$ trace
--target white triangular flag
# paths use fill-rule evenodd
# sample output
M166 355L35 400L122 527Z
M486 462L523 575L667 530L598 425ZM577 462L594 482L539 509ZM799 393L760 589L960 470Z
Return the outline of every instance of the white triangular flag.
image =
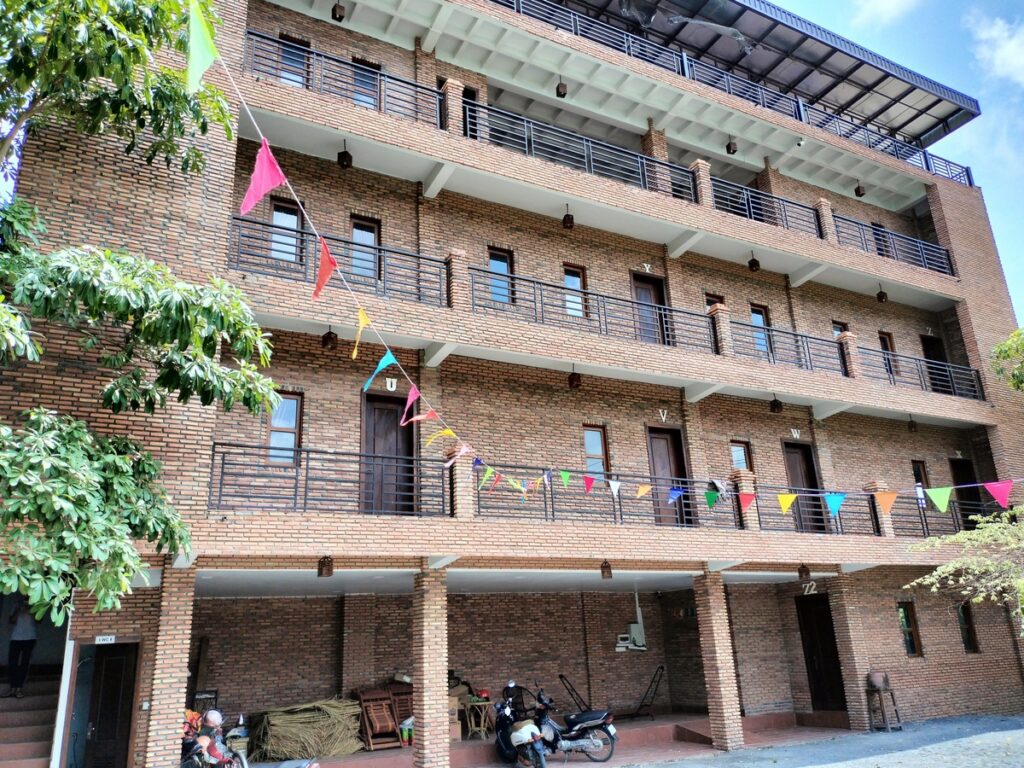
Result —
M615 480L608 480L608 484L611 491L614 497L618 499L621 481Z

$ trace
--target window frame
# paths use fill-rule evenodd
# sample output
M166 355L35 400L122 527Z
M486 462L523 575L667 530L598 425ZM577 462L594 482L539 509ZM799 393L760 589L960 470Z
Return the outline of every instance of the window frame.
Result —
M354 66L352 84L352 100L356 105L383 112L384 106L381 91L381 78L383 71L381 64L370 61L354 55L351 60ZM374 89L370 89L367 84L360 84L360 77L368 77L366 70L373 71Z
M900 369L898 361L895 355L897 355L894 336L891 332L879 330L878 333L879 347L883 354L886 369L890 376L894 378L900 375Z
M584 266L564 261L562 265L563 273L563 288L566 292L565 297L565 310L568 317L580 319L586 319L590 317L589 301L587 295L587 270ZM569 288L565 283L566 278L571 270L579 274L580 288ZM577 296L579 303L578 308L580 314L573 314L569 309L570 297L577 293L582 294Z
M843 321L831 320L833 337L836 338L843 333L849 332L849 323Z
M305 243L303 234L304 226L303 208L292 199L279 196L269 196L270 218L269 223L271 228L268 257L274 260L286 263L303 264L305 260ZM276 235L287 236L282 232L277 232L277 228L284 229L275 223L274 218L278 210L286 210L295 215L296 225L294 242L295 258L290 260L274 255L276 253L285 253L285 250L276 250L278 244L275 240Z
M279 33L278 40L282 44L279 49L278 64L278 81L285 84L303 88L309 90L312 76L312 50L311 41L284 33ZM286 66L285 60L288 53L293 53L297 57L300 52L295 49L302 49L303 64L301 69L290 64ZM286 74L301 78L301 83L296 79L285 78Z
M724 296L714 293L706 292L704 293L705 309L705 313L709 312L715 304L725 304Z
M608 447L607 428L603 425L583 423L581 437L582 435L585 474L596 478L596 480L604 482L609 478L611 471L611 467ZM596 454L591 454L587 452L586 438L587 432L592 432L599 433L601 441L602 451L600 457ZM590 471L589 460L598 458L602 461L604 468L602 476L598 476Z
M273 427L273 409L269 412L268 416L266 442L268 461L272 466L280 467L297 466L299 453L302 447L304 393L296 391L281 391L277 393L282 401L291 400L296 402L296 409L295 426L291 428ZM287 433L295 435L294 447L290 449L273 446L271 436L275 433ZM274 451L292 451L292 456L291 460L273 458Z
M764 346L763 350L758 344L758 340L755 339L755 348L762 352L769 361L774 360L774 350L773 339L771 331L772 325L770 310L768 306L750 302L749 307L750 312L749 325L758 330L754 331L755 335L759 336ZM759 325L754 322L754 317L759 312L763 318L763 325Z
M754 468L752 454L752 447L750 441L734 439L729 441L730 455L730 466L734 469L744 469L753 472ZM743 452L747 466L744 468L737 467L733 458L733 452L734 448L740 448Z
M349 238L351 243L352 265L352 276L359 278L370 279L377 281L381 279L383 269L382 236L382 227L380 219L354 214L350 214ZM374 254L373 276L357 271L354 255L357 248L364 252L372 247ZM355 232L357 227L361 227L367 230L373 230L375 245L369 246L356 243Z
M916 612L916 606L914 601L897 601L896 606L900 632L902 636L903 646L907 656L913 658L923 657L924 653ZM908 638L912 641L914 648L913 652L908 646ZM904 628L904 616L906 620L906 625Z
M489 279L488 288L488 296L491 303L508 306L516 305L515 274L515 255L513 250L496 246L488 246L487 253L487 270ZM502 273L495 272L492 268L492 262L496 258L505 260L507 271L502 278ZM495 289L502 279L505 283L505 293L506 297L505 301L495 298Z
M973 614L973 607L970 601L964 601L957 604L956 608L957 620L964 652L968 654L977 654L981 653L980 645L977 636L976 625Z

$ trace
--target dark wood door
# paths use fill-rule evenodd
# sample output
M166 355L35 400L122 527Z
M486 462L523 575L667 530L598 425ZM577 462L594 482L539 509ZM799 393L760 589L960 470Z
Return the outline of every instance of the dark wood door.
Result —
M842 711L847 709L838 652L828 594L816 594L796 597L796 606L813 710Z
M637 303L635 307L635 320L638 339L645 342L656 343L666 343L668 338L664 308L665 302L665 288L663 279L657 276L634 274L632 280L633 297Z
M789 487L798 493L803 489L820 489L811 445L800 443L784 443L784 453ZM791 508L797 530L823 532L828 531L828 522L822 500L817 496L799 496Z
M648 443L651 472L653 479L653 498L655 523L665 525L696 525L695 511L689 501L691 494L690 489L674 502L669 503L668 498L671 488L683 486L682 480L686 471L680 430L648 428Z
M366 395L363 419L363 450L365 455L362 461L361 511L372 514L414 514L416 506L415 489L415 452L413 426L400 426L405 400L377 395Z
M92 687L84 761L85 768L128 768L129 744L135 685L138 645L133 643L97 646L94 661L95 666Z
M952 479L954 486L972 486L970 487L955 487L955 493L960 522L963 527L970 530L976 528L976 522L969 519L971 515L981 514L983 501L974 466L970 460L951 458L949 461Z
M954 394L954 386L950 371L946 364L948 359L944 343L941 338L927 335L920 335L923 357L929 362L925 364L929 387L934 391L946 394Z

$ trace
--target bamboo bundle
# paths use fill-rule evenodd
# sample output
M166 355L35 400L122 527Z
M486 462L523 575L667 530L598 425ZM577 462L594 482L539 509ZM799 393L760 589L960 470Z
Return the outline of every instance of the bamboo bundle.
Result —
M328 699L310 703L256 713L251 720L250 740L253 745L253 760L280 761L286 760L345 756L361 750L364 746L359 736L360 705L356 701L345 699Z

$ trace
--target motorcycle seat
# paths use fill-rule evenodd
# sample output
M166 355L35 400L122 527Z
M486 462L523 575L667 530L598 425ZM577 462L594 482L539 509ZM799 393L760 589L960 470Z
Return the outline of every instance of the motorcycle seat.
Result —
M596 723L604 720L609 714L609 710L590 710L577 713L565 714L564 719L566 724L569 729L574 729L580 725L586 723Z

